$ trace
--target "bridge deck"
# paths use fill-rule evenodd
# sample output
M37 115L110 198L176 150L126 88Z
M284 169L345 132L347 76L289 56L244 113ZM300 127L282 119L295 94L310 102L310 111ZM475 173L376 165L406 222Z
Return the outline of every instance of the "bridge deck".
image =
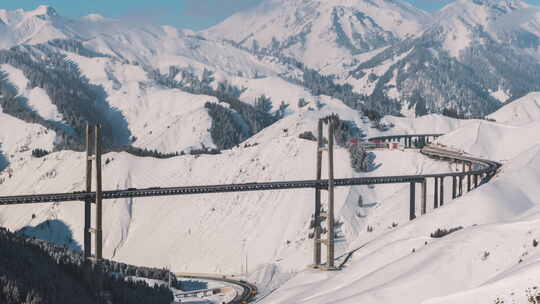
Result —
M173 187L162 188L156 187L141 189L103 191L103 199L133 198L144 197L169 196L235 192L259 191L316 188L328 189L328 180L304 180L302 181L278 181L272 182L212 185ZM422 154L432 157L468 162L478 164L480 168L467 172L454 172L434 174L394 176L363 177L353 178L335 179L333 184L337 187L376 184L411 183L419 183L427 178L478 175L496 171L500 167L498 163L465 155L455 152L431 147L420 150ZM69 193L22 195L0 197L0 205L25 204L76 201L95 200L96 192L73 192ZM398 136L387 136L393 138Z

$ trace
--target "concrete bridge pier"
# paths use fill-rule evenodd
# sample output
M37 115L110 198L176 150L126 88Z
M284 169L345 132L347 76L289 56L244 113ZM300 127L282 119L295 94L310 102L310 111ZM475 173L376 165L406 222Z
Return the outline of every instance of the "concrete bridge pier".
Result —
M444 177L441 177L440 180L440 194L439 199L440 197L440 204L438 204L442 207L444 203Z
M477 188L478 186L478 176L476 173L473 177L474 188Z
M456 176L452 176L452 199L456 199L457 197L457 183L456 179L457 180Z
M470 192L471 190L471 174L467 174L467 192Z
M434 209L437 209L438 207L439 200L438 197L439 186L438 185L438 179L436 176L434 179Z
M416 183L418 182L411 182L410 185L410 213L409 218L412 222L416 217ZM420 211L422 215L426 214L427 208L427 181L428 180L424 179L420 182L421 188L421 193L420 191L421 199L421 203L420 207L421 211Z
M426 214L427 210L427 179L424 179L421 184L421 193L422 197L421 204L421 214L424 215Z
M459 176L459 196L461 197L463 194L463 176Z
M416 199L415 194L416 183L415 182L411 182L410 185L410 213L409 220L411 221L415 219L416 218L415 211L415 207L416 209L415 203Z

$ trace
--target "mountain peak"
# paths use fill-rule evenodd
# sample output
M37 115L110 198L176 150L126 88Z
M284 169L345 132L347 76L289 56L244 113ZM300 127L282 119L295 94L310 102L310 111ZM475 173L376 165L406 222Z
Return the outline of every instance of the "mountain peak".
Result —
M106 18L101 15L96 13L91 13L93 14L89 14L81 18L88 21L98 22L106 20Z
M436 20L440 20L439 23L447 25L452 31L459 27L474 27L480 25L485 27L492 23L500 17L507 15L517 10L529 7L529 5L520 0L456 0L446 6L436 13L437 17Z
M255 51L261 48L293 57L314 68L337 67L332 73L339 73L344 59L357 55L365 54L379 48L387 46L422 31L425 25L431 22L431 17L425 12L401 0L265 0L258 5L230 17L222 23L204 31L204 34L212 38L230 40Z
M40 5L34 10L30 12L32 14L30 15L39 16L57 16L58 14L54 8L48 5Z
M456 0L445 7L441 11L447 10L448 8L457 7L461 7L462 9L471 8L478 7L476 8L483 7L489 9L494 10L500 13L507 13L512 11L516 9L529 7L529 5L521 0Z

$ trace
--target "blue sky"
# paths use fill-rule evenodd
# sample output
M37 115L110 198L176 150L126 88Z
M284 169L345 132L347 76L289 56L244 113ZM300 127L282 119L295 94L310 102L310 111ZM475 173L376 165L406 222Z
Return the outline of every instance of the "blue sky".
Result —
M104 16L117 18L122 17L161 24L167 24L183 28L202 29L218 23L237 11L241 10L261 2L263 0L94 0L90 1L86 0L81 1L67 0L1 0L0 8L10 9L22 8L26 10L33 9L41 4L51 5L63 16L79 17L91 13L98 13ZM452 0L405 0L420 8L431 11L438 9ZM540 0L525 0L531 4L540 5Z

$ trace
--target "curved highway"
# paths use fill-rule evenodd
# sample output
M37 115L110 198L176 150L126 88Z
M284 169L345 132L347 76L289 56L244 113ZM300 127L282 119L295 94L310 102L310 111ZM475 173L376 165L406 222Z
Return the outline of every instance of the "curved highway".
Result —
M242 293L238 293L228 304L243 304L248 303L253 300L257 293L257 287L243 280L239 280L233 279L227 276L222 276L206 274L180 274L176 274L177 278L206 280L217 281L222 282L240 287L242 289Z

